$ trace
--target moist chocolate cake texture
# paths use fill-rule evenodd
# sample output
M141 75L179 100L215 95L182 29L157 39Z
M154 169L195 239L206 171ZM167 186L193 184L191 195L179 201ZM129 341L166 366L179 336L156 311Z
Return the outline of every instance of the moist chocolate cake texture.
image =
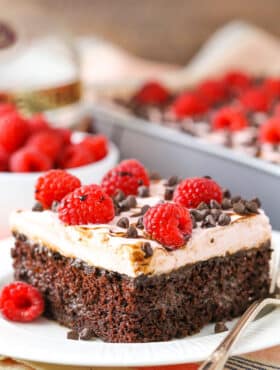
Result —
M269 263L271 252L269 240L248 250L241 250L234 254L218 257L183 266L171 272L157 275L141 275L134 277L92 266L76 258L66 257L57 252L53 252L45 246L33 242L24 235L15 232L15 246L12 250L15 279L27 282L38 288L44 296L46 303L45 316L53 319L79 333L86 331L108 342L136 342L163 341L182 337L196 333L206 324L231 319L241 314L254 300L265 297L269 294L270 279L269 274Z

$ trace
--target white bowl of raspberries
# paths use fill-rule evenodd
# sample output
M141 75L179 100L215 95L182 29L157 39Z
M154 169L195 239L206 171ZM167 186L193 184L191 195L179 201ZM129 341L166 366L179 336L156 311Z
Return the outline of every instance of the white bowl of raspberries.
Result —
M119 152L115 145L107 140L104 135L90 135L80 132L73 132L67 129L52 127L42 114L37 114L30 118L23 117L11 103L0 104L0 231L0 237L7 236L9 232L8 222L10 212L15 209L31 208L35 200L33 195L35 182L42 173L51 169L65 169L79 177L84 184L100 182L105 173L117 163L119 158Z

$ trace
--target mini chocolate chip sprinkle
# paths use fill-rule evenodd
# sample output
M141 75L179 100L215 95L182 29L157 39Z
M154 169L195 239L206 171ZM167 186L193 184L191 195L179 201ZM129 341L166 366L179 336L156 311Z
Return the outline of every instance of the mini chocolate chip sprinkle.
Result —
M136 227L134 225L130 225L127 230L127 237L130 238L136 238L138 237L138 233Z
M79 333L77 331L71 330L73 331L68 331L67 334L67 339L72 340L78 340L79 338Z
M204 202L202 202L198 205L197 210L200 210L209 209L208 205Z
M216 223L214 217L211 215L207 215L203 221L201 225L201 227L206 228L215 227L216 225Z
M160 180L161 178L160 174L157 172L152 171L152 172L149 173L149 176L150 180Z
M144 242L141 247L141 248L144 253L144 258L148 258L152 256L153 254L153 250L150 243L148 242Z
M135 196L129 195L128 197L119 203L119 205L122 211L124 211L128 210L132 208L135 208L137 204Z
M93 333L92 329L88 328L84 328L79 334L79 338L82 340L89 340L94 337L94 331Z
M87 195L85 193L84 195L82 195L78 198L82 201L85 201L87 199Z
M179 178L176 176L172 176L166 181L168 182L164 185L172 187L178 184L179 182Z
M174 192L175 191L171 188L166 188L164 194L164 199L168 201L171 200L172 200Z
M118 220L117 225L118 226L122 228L126 228L125 229L129 227L129 219L126 217L122 217Z
M141 186L144 184L142 179L139 179L138 181L138 185Z
M53 201L52 204L51 209L53 212L57 212L58 211L58 207L60 203L57 201Z
M214 238L211 238L210 241L211 244L213 244L215 240Z
M243 215L247 213L245 204L240 200L241 201L236 202L233 204L233 208L234 212L238 213L239 214Z
M231 192L227 189L223 189L223 197L226 198L231 198Z
M124 200L125 199L125 195L123 191L122 190L118 190L116 194L113 199L114 201L118 203Z
M140 186L138 189L138 196L143 198L145 197L149 197L150 194L149 187L145 186Z
M220 209L212 209L210 212L210 214L214 217L215 221L217 221L222 212Z
M32 211L37 212L41 212L43 211L43 207L41 203L37 202L36 202L32 208Z
M141 215L144 215L150 208L150 206L148 205L144 205L141 209Z
M192 223L192 227L195 228L197 227L197 223L194 217L194 216L191 215Z
M207 179L212 179L212 177L208 175L204 175L206 176L202 176Z
M251 202L255 202L258 206L259 209L261 206L261 200L260 202L259 198L255 198L251 200Z
M256 202L252 201L247 201L245 204L247 210L251 213L257 214L258 212L258 204Z
M213 209L220 209L221 207L220 203L219 203L215 200L211 200L209 204L210 208Z
M143 228L144 230L143 217L141 217L137 220L136 227L142 230Z
M233 205L233 203L234 203L238 203L236 202L242 201L242 197L240 196L234 196L234 198L233 196L231 200Z
M218 322L215 324L214 331L215 333L219 333L223 332L228 331L228 329L224 322Z
M195 209L191 209L190 212L192 216L195 220L195 221L199 222L203 220L203 218L207 215L203 215L203 213L202 212Z
M231 220L231 217L225 213L221 213L218 219L218 225L222 226L226 226L230 224Z
M226 210L232 208L232 203L230 199L228 198L224 198L222 201L222 205L221 203L222 209Z

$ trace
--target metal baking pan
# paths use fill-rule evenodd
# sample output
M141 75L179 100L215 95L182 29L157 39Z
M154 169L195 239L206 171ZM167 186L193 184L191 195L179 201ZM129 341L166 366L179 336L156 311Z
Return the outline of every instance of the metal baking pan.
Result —
M261 199L263 207L270 217L274 229L280 230L280 166L266 162L226 148L221 146L211 144L171 128L165 127L159 124L149 122L142 119L136 118L111 104L96 102L92 108L98 131L105 133L119 146L122 158L135 157L142 161L149 169L158 171L163 176L178 175L182 177L210 175L225 187L230 188L235 195L241 194L249 199L257 196Z

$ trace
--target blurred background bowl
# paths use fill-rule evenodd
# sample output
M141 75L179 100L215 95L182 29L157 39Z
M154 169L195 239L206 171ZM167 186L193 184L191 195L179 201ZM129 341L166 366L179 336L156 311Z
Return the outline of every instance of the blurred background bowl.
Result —
M38 177L42 175L42 172L32 173L0 173L0 181L1 185L0 200L0 237L4 237L9 235L9 216L12 211L16 209L31 209L35 202L34 197L34 186ZM108 170L115 166L119 159L119 151L115 145L110 142L107 156L102 160L80 167L67 170L79 178L83 184L100 183L102 178ZM73 135L73 139L76 143L87 135L76 131Z

